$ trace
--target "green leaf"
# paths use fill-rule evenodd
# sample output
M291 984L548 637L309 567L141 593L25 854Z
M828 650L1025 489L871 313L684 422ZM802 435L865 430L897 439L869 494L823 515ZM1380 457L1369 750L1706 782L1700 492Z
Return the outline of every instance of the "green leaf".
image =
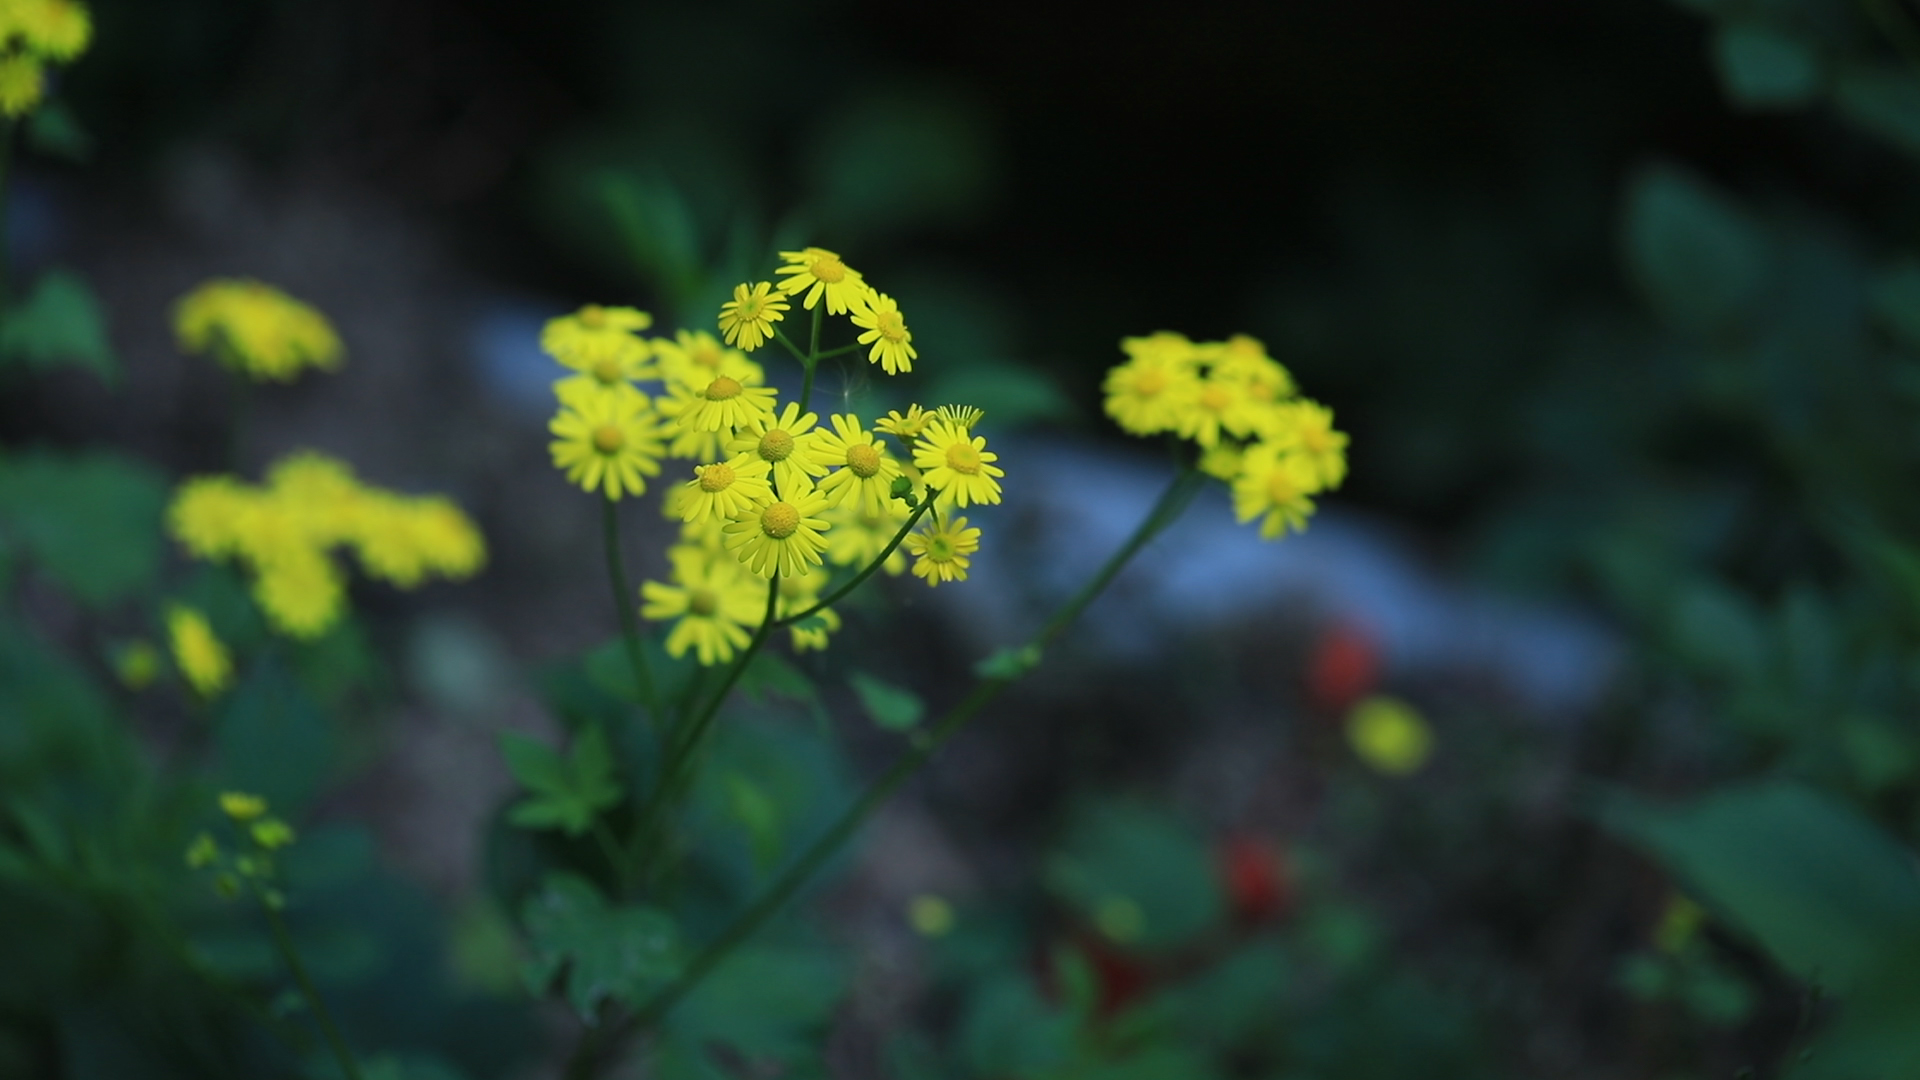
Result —
M1764 237L1738 206L1692 173L1672 165L1656 164L1641 169L1629 187L1624 228L1624 246L1628 268L1658 312L1679 329L1695 333L1725 333L1737 328L1756 302L1768 249Z
M819 702L818 691L809 678L784 659L763 649L754 656L736 684L737 689L752 701L765 702L780 698L804 704L813 704Z
M556 751L524 735L509 731L501 733L500 746L511 773L531 794L509 810L509 821L519 826L538 829L556 828L575 836L590 828L597 813L618 803L623 792L615 781L612 753L600 728L592 725L575 737L570 757L563 759Z
M47 370L69 365L90 370L110 386L120 378L118 362L108 340L102 308L90 287L79 277L66 271L51 271L41 276L25 299L7 311L4 326L0 326L0 355L24 360L36 369Z
M1079 910L1084 918L1123 945L1149 950L1169 948L1193 939L1217 923L1226 910L1211 855L1204 842L1175 819L1140 805L1113 803L1086 807L1071 822L1063 849L1048 861L1042 878L1049 891Z
M1920 155L1920 79L1900 67L1858 65L1845 68L1838 73L1833 90L1834 104L1841 115L1858 127L1909 154Z
M1755 110L1794 108L1810 104L1821 89L1821 67L1817 56L1806 42L1760 23L1742 21L1722 24L1713 38L1713 59L1725 94L1738 107Z
M323 716L284 668L267 658L254 665L224 703L215 737L219 776L224 786L263 795L281 816L292 816L315 794L332 766L335 735Z
M1603 823L1618 835L1645 850L1689 884L1689 892L1757 940L1778 963L1800 977L1843 993L1876 964L1891 943L1920 938L1920 884L1910 852L1850 809L1813 790L1785 781L1728 787L1681 809L1656 809L1629 797L1617 797L1603 815Z
M783 838L778 807L769 795L745 776L737 772L729 772L724 777L731 816L745 828L749 836L755 867L761 874L770 871L778 859Z
M683 952L675 925L668 914L652 908L634 906L610 907L590 883L572 875L549 874L542 890L527 902L522 915L533 955L522 972L537 994L562 978L565 995L581 1018L594 1023L601 1002L610 999L633 1006L680 972Z
M1075 1018L1044 1000L1026 977L1008 974L988 983L973 995L959 1030L959 1048L973 1076L1028 1076L1066 1064L1074 1057Z
M828 951L794 946L745 945L720 964L668 1016L664 1024L675 1040L695 1047L718 1041L751 1058L803 1056L815 1052L815 1036L825 1028L845 987L842 966Z
M1011 681L1022 677L1039 665L1042 659L1042 650L1036 645L1028 645L1005 648L976 663L974 670L977 677L1007 680Z
M167 495L164 483L154 471L137 461L105 453L70 455L36 452L0 460L0 527L75 598L94 608L105 607L151 586L161 560L161 518Z
M922 719L926 710L923 701L910 690L897 687L859 671L853 671L849 677L849 682L870 718L880 727L890 730L905 730L915 727Z

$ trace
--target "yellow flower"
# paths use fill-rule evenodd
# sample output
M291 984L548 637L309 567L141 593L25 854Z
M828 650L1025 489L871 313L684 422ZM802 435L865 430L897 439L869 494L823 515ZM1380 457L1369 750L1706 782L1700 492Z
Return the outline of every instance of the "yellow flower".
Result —
M915 558L913 572L933 588L943 582L965 580L970 563L969 556L978 551L981 529L967 527L966 517L957 517L946 523L931 521L907 537L903 545Z
M1202 453L1196 467L1205 474L1230 484L1242 469L1246 448L1244 444L1224 441Z
M240 542L240 523L261 496L230 476L214 475L190 478L177 489L167 511L168 532L196 558L219 559L235 554Z
M837 632L843 624L839 615L831 608L824 608L810 616L808 620L789 626L791 645L795 652L823 651L829 646L831 634ZM811 625L804 624L813 619L818 619L819 623ZM797 580L811 580L805 578Z
M580 402L578 406L564 406L550 424L550 432L558 438L549 445L554 465L566 471L567 479L589 492L602 489L608 499L642 495L646 489L645 476L658 475L663 451L658 418L651 408L640 408L611 397Z
M759 503L773 500L773 493L768 478L773 466L756 454L740 454L727 461L694 467L695 479L682 486L682 494L677 503L683 520L689 522L730 519Z
M688 503L694 496L686 484L677 484L668 488L662 501L662 514L668 521L680 522L681 544L703 547L712 550L722 550L722 529L727 519L703 518L692 521L685 520Z
M782 296L774 293L772 283L763 281L750 286L744 283L735 286L732 300L722 304L717 322L726 342L750 352L756 349L774 336L773 322L782 321L790 306Z
M813 486L811 477L825 475L828 465L817 459L815 451L820 432L815 431L818 416L811 412L801 414L796 403L788 402L778 416L770 414L756 418L739 428L727 449L734 454L751 454L771 466L773 485L782 492Z
M1431 755L1433 738L1430 728L1420 714L1404 701L1386 696L1373 696L1359 702L1348 717L1346 725L1349 742L1357 755L1372 769L1388 775L1408 775L1422 768Z
M1169 331L1157 331L1147 336L1123 338L1120 344L1122 349L1132 360L1153 363L1170 363L1191 366L1197 364L1200 358L1200 349L1184 335Z
M943 497L962 507L977 503L998 504L1001 500L1001 490L996 478L1004 475L1004 471L992 464L998 455L985 450L986 440L982 437L971 437L968 430L937 419L929 423L914 447L914 464L924 471L923 480L928 487L938 489Z
M1304 400L1279 407L1280 418L1266 437L1275 447L1296 452L1310 462L1320 489L1330 490L1339 487L1346 473L1345 449L1350 437L1332 427L1333 416L1331 410L1313 401Z
M89 11L84 5L66 0L12 0L6 13L23 38L28 49L47 59L62 63L70 62L86 50L91 38L92 25Z
M632 382L659 378L659 372L648 363L649 347L645 341L624 332L594 336L582 335L562 338L567 342L566 350L555 354L557 360L577 374L554 382L555 395L563 402L570 403L579 397L612 394L624 396L640 394Z
M640 344L640 359L644 360L647 352L645 344L634 335L652 325L651 314L629 307L616 307L587 304L573 314L549 319L543 327L540 339L541 348L561 363L580 371L589 371L597 358L609 354L624 355L628 343Z
M267 812L267 804L264 798L244 792L229 791L221 793L218 797L218 803L223 813L235 822L249 822L261 817Z
M855 303L850 313L851 322L865 330L857 339L860 344L871 344L869 363L880 363L888 375L911 371L911 361L918 356L912 344L912 336L895 301L882 292L870 290Z
M803 308L811 311L824 293L828 314L845 314L861 300L867 288L861 275L843 263L838 254L818 247L809 247L797 252L779 252L780 257L789 265L778 268L775 273L787 279L779 283L780 290L790 297L806 290Z
M11 119L21 117L31 112L40 102L44 94L44 74L40 60L28 55L18 54L0 58L0 113Z
M776 571L783 576L802 576L821 564L826 543L823 534L830 524L818 516L828 507L826 501L809 485L782 491L780 499L755 505L737 516L724 528L724 543L749 570L762 577L771 578Z
M1233 336L1226 341L1196 347L1202 359L1211 365L1211 373L1243 384L1252 399L1266 403L1278 402L1293 396L1296 391L1291 375L1286 368L1268 356L1264 344L1255 338L1243 334Z
M220 694L231 684L233 672L231 657L225 646L217 637L202 613L190 607L176 604L167 608L166 619L171 649L177 667L197 695L203 699L210 699Z
M267 496L290 520L291 527L313 543L329 547L358 531L360 514L368 497L348 465L338 460L310 450L301 450L284 457L271 466L266 477Z
M1310 461L1303 455L1287 453L1270 444L1258 444L1246 453L1240 473L1232 482L1232 494L1237 518L1242 524L1262 517L1260 534L1263 539L1277 539L1288 531L1301 532L1315 509L1311 496L1321 489L1318 478Z
M1249 397L1243 383L1210 374L1181 395L1176 408L1176 431L1180 436L1193 440L1204 449L1210 449L1219 443L1223 431L1244 438L1254 433L1262 415L1262 405Z
M473 575L486 562L485 541L472 521L452 501L442 497L405 498L382 492L368 492L363 498L363 509L352 541L366 574L408 590L418 586L429 572L457 580Z
M440 496L426 496L410 500L409 525L413 541L427 567L435 573L453 580L465 579L476 573L485 565L487 554L485 540L475 523L450 499Z
M681 329L673 340L653 338L651 346L658 361L662 377L670 387L679 386L689 389L704 387L716 376L726 375L745 385L765 385L764 369L738 349L726 347L709 333Z
M343 350L330 324L318 311L276 289L253 280L215 279L200 286L179 301L175 314L176 335L183 351L202 353L211 351L224 363L259 381L290 381L306 366L330 370L338 367Z
M900 474L900 466L888 456L884 444L862 430L859 418L852 414L836 414L829 417L833 431L822 430L816 433L813 454L816 460L836 469L818 484L821 493L837 506L851 501L868 513L880 514L883 504L890 501L891 481Z
M826 511L821 516L828 521L826 560L836 565L863 568L877 558L910 517L912 513L901 500L887 499L875 513L852 501ZM889 555L882 568L889 575L898 575L906 570L906 555L897 546Z
M746 384L730 376L720 375L710 380L700 389L689 391L675 390L671 396L674 403L669 413L682 431L710 432L735 429L772 416L777 394L772 388Z
M1189 343L1177 335L1179 347L1166 342L1151 346L1146 344L1162 336L1146 339L1136 338L1124 339L1121 345L1133 354L1133 360L1110 369L1104 383L1105 411L1124 430L1136 435L1148 435L1175 429L1186 405L1198 392L1199 379Z
M703 667L727 662L751 640L747 626L758 626L766 611L765 588L727 554L693 546L678 546L668 551L673 585L646 580L641 588L644 602L641 614L649 620L679 619L664 644L669 654L678 659L691 647Z
M935 413L924 410L917 404L910 404L905 414L891 410L886 417L876 421L874 427L876 431L894 435L905 443L920 435L933 420L937 418Z
M255 599L275 629L292 637L309 640L321 636L340 618L344 607L344 586L338 569L322 550L311 547L288 549L272 560L260 563L252 591Z

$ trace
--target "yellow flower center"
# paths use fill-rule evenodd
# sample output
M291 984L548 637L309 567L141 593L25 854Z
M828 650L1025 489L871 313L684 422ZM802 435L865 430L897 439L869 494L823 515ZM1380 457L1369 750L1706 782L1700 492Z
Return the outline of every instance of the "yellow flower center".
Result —
M592 442L595 449L603 455L612 455L618 453L625 445L624 433L619 426L608 424L596 428L592 435Z
M970 443L964 441L955 443L948 447L945 457L949 468L964 475L977 475L981 468L981 460L978 453Z
M945 533L936 533L928 537L925 552L926 557L937 562L946 562L951 561L955 553L953 539Z
M876 317L876 328L883 338L892 343L900 343L906 338L906 330L903 317L898 311L879 312Z
M1301 495L1300 487L1285 470L1275 469L1268 476L1267 486L1270 498L1276 504L1290 503Z
M620 363L612 358L602 358L593 365L592 372L595 379L602 384L610 386L620 381L623 374Z
M1249 396L1256 400L1264 402L1272 401L1276 396L1276 387L1266 382L1254 382L1247 389Z
M724 353L718 344L709 339L702 339L697 342L696 347L688 352L689 359L694 364L711 369L718 369L724 358Z
M1164 371L1157 370L1149 370L1140 374L1135 381L1135 392L1142 397L1150 397L1158 395L1167 387L1168 378Z
M844 280L847 270L837 256L817 256L808 263L808 271L816 280L828 284L836 284Z
M1205 388L1200 396L1200 404L1209 411L1218 412L1223 410L1232 403L1232 394L1226 389L1217 385L1213 385Z
M1324 453L1332 449L1332 440L1330 430L1316 425L1305 425L1300 429L1299 438L1301 445L1311 453Z
M718 376L711 382L704 392L704 396L711 401L724 401L738 397L743 391L742 384L733 378L725 376Z
M736 474L727 463L713 463L698 470L698 486L701 491L709 493L717 493L725 490L735 482Z
M580 312L578 317L581 324L585 327L591 329L600 329L606 325L606 318L604 310L598 305L586 305Z
M858 477L863 479L875 476L880 469L882 460L879 450L871 444L857 442L849 447L846 455L847 467Z
M749 322L758 321L761 317L766 298L756 295L750 295L738 302L736 312L739 320Z
M800 515L797 509L787 502L781 501L772 504L763 511L761 517L763 534L773 539L782 540L792 536L799 528Z
M776 428L766 432L760 440L758 448L759 456L771 463L779 463L790 457L795 448L795 438L785 430Z
M716 593L709 589L697 588L689 591L688 598L688 609L691 614L699 616L713 616L719 609L719 599Z

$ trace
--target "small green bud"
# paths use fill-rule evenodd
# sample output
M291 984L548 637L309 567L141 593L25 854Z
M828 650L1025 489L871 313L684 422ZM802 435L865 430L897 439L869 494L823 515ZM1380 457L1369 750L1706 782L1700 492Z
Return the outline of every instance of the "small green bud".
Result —
M194 869L200 869L213 865L221 857L217 843L210 834L203 832L195 838L187 849L185 857L187 867Z

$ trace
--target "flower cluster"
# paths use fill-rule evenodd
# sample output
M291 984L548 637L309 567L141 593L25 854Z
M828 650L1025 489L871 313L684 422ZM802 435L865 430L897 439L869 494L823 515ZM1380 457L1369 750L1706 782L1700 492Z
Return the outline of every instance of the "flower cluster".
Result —
M908 371L917 355L896 303L830 251L811 248L782 254L781 283L741 284L718 314L722 337L682 330L672 337L643 337L652 319L633 309L590 306L548 322L541 345L574 374L554 385L560 408L551 425L553 463L584 489L614 499L643 493L665 457L688 459L693 467L666 492L662 511L680 526L680 541L668 551L669 579L643 583L643 617L674 622L665 646L675 658L691 651L703 666L728 662L769 616L786 622L795 650L824 648L841 619L819 601L836 568L858 573L877 562L888 574L900 574L912 554L914 573L931 585L964 580L981 534L953 509L1000 502L1000 467L975 428L981 411L952 406L930 412L918 405L870 423L853 411L823 416L781 396L747 352L773 339L795 296L804 309L849 315L870 360L891 374ZM634 384L658 383L652 396Z
M11 120L23 117L38 107L46 92L46 65L71 63L85 51L92 38L92 22L88 8L74 0L0 0L0 114Z
M331 325L316 309L270 286L251 279L214 279L200 285L177 302L174 319L176 337L183 352L213 355L221 364L256 381L291 382L306 366L333 371L341 363L343 348Z
M285 897L275 886L275 853L297 841L296 832L286 822L268 813L268 804L263 797L243 792L229 791L219 795L218 802L221 810L240 837L239 851L229 855L209 832L200 832L186 849L185 860L190 869L215 871L214 884L221 895L230 899L238 895L244 885L253 889L261 902L277 910L285 905Z
M1106 411L1124 431L1143 436L1166 432L1194 442L1200 450L1200 469L1230 485L1237 516L1242 523L1259 519L1262 538L1273 539L1302 530L1314 510L1313 496L1338 487L1345 476L1347 435L1332 428L1332 410L1297 394L1291 375L1255 339L1241 334L1223 342L1194 342L1177 333L1161 332L1144 337L1122 339L1121 347L1130 360L1111 369L1104 383Z
M335 623L344 609L344 576L329 551L342 544L352 548L365 573L404 588L414 588L430 575L460 580L478 571L485 561L485 542L474 525L452 501L440 496L409 497L360 483L346 464L313 452L299 452L272 465L263 486L251 486L225 474L190 478L177 490L168 511L169 531L194 557L213 560L237 559L251 569L256 600L276 630L298 638L317 638Z

